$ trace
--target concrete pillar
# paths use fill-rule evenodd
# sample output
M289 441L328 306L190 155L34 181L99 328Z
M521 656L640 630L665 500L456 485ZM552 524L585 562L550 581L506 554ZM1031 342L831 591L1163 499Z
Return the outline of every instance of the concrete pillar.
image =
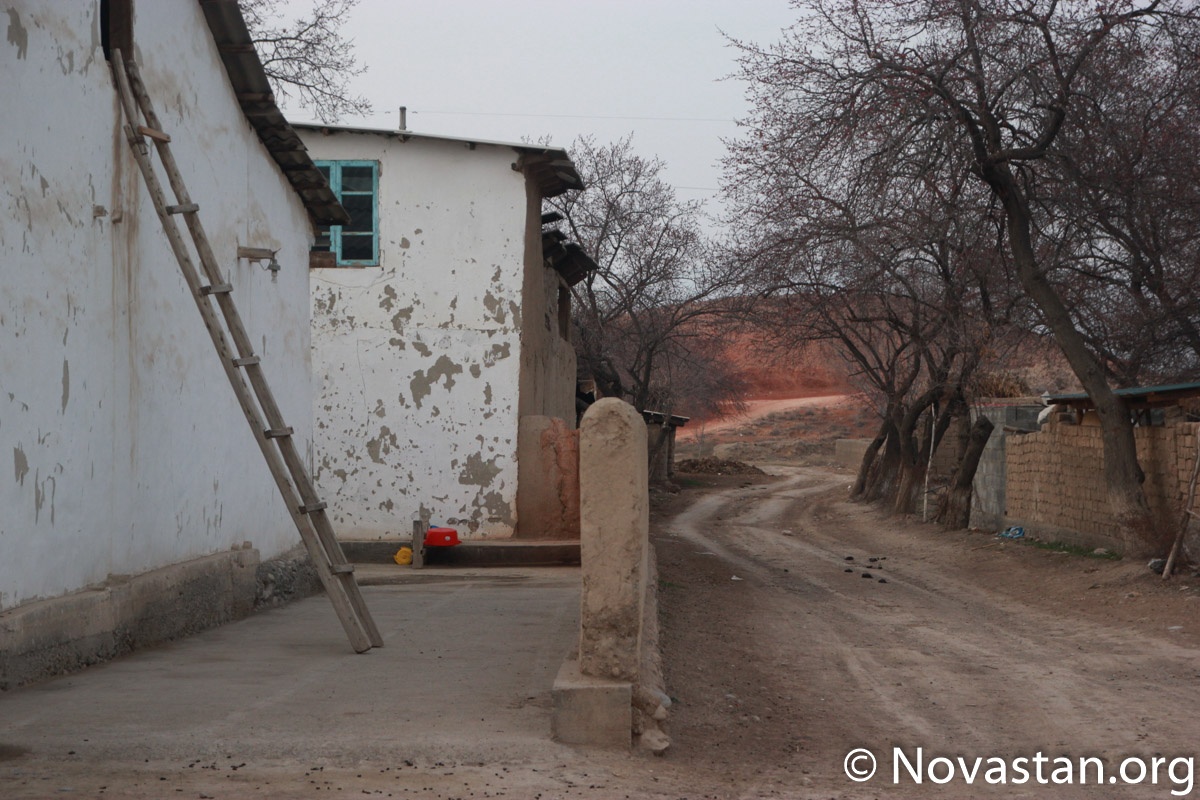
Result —
M520 418L518 438L518 483L517 502L518 520L515 537L525 539L579 539L579 434L560 418L532 415Z
M671 431L669 425L665 422L661 424L646 422L648 457L654 453L654 458L649 464L649 479L657 485L667 482L669 477L669 438Z
M668 481L672 480L676 475L675 468L675 455L677 427L671 426L668 436L666 460L667 477Z
M614 398L605 398L592 405L583 418L580 437L580 485L582 578L579 671L582 675L637 683L638 678L644 601L646 592L649 515L646 424L631 405Z

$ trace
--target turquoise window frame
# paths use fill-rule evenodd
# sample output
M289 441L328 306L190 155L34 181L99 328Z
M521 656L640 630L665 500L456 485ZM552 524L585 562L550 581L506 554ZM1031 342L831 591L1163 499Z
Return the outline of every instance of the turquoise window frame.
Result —
M328 168L330 185L340 203L345 196L372 196L372 257L368 259L344 259L342 255L342 226L336 225L328 226L327 230L330 241L329 250L335 254L337 266L379 266L379 162L370 160L314 160L314 164L319 168ZM371 172L371 191L343 191L342 170L346 167L369 167Z

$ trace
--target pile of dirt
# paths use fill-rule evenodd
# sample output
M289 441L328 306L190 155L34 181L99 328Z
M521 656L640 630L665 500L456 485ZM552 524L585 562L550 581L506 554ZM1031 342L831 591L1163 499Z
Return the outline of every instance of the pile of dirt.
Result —
M736 475L763 475L767 474L757 467L742 462L712 457L687 459L676 462L675 467L677 472L696 474Z

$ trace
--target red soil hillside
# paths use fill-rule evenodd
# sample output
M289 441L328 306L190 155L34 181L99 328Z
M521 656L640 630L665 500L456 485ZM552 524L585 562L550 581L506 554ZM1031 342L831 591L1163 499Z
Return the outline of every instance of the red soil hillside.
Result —
M865 399L850 384L842 360L829 348L817 342L787 351L765 347L750 335L731 332L726 338L725 356L747 388L745 408L714 418L695 418L678 432L677 457L707 456L720 452L747 459L784 460L831 453L833 440L874 435L875 417Z

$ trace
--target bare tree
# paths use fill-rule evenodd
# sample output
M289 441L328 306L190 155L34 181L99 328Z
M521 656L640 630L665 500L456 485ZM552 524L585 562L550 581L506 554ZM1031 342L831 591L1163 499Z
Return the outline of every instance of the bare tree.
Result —
M367 68L356 60L353 41L344 37L342 30L349 15L360 0L315 0L310 14L286 20L279 8L281 0L238 0L266 74L276 95L282 99L295 98L301 108L310 110L323 122L332 123L349 114L369 114L373 107L365 97L354 94L349 87L353 78L366 72Z
M1182 155L1200 152L1200 132L1194 122L1200 107L1200 64L1194 42L1185 47L1157 47L1154 32L1135 28L1123 32L1125 47L1097 52L1095 68L1081 75L1078 106L1080 124L1065 130L1054 160L1063 175L1049 197L1060 219L1069 222L1077 241L1070 267L1078 279L1067 283L1072 304L1092 311L1080 317L1081 327L1114 382L1124 386L1200 379L1200 219L1200 160Z
M1153 523L1143 490L1129 411L1107 382L1103 360L1090 348L1061 282L1067 254L1058 220L1040 202L1046 177L1068 131L1080 124L1079 90L1101 54L1130 46L1124 31L1143 30L1159 48L1175 46L1170 30L1195 23L1195 10L1185 0L1110 0L1099 3L1062 3L1051 0L805 0L795 3L802 20L769 51L742 44L742 71L755 102L749 133L736 156L756 170L767 159L802 154L812 171L848 174L870 170L886 176L936 174L947 156L964 156L1003 214L1005 246L1019 284L1033 304L1098 411L1104 444L1104 472L1113 514L1123 531L1128 552L1144 552L1155 547ZM756 192L752 183L738 191Z
M570 148L573 160L588 189L583 193L569 193L547 202L564 217L571 235L593 258L599 267L575 288L574 321L576 346L581 361L592 373L602 394L627 398L638 408L674 413L683 406L699 412L738 399L739 382L722 361L720 349L712 345L721 337L713 322L727 311L739 278L704 235L701 205L679 200L663 176L663 161L636 155L629 136L610 144L600 144L590 137L579 137Z
M1015 310L1006 261L996 247L1001 222L983 188L971 179L964 159L945 159L937 168L878 170L859 161L813 157L823 142L811 139L786 151L765 153L760 140L733 147L731 188L743 195L734 222L742 232L742 250L752 262L759 291L775 300L764 306L763 328L779 342L830 341L850 364L852 378L876 403L881 428L865 452L851 497L884 502L901 514L914 510L932 452L938 447L954 419L965 417L972 379Z

